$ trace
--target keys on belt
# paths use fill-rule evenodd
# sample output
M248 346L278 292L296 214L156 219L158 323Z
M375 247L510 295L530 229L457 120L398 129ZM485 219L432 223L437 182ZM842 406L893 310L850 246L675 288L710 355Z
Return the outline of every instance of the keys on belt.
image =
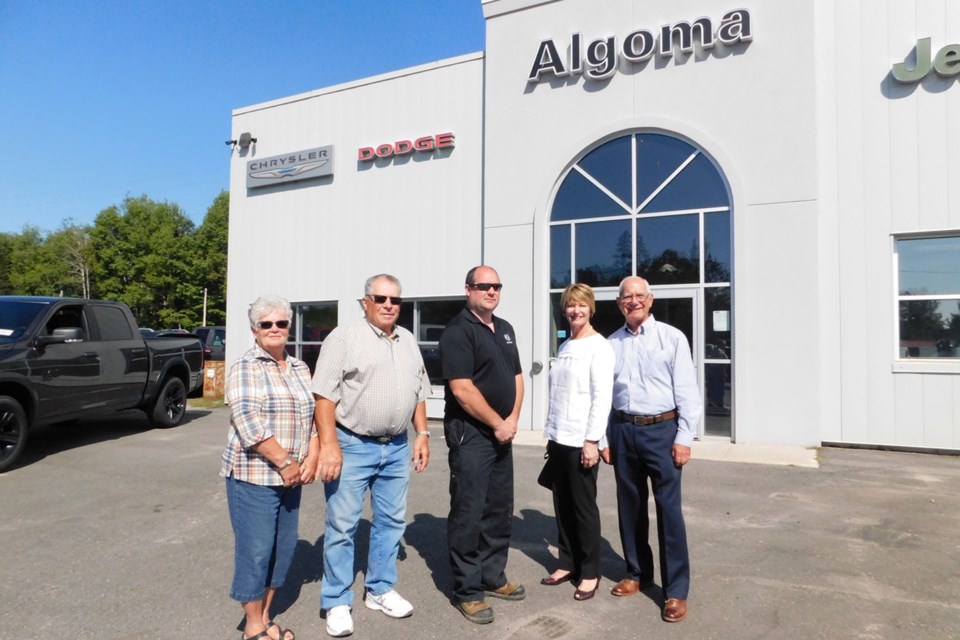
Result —
M630 423L636 426L649 426L672 419L677 418L679 414L677 410L675 409L656 415L640 415L630 414L620 410L614 410L614 415L618 421Z

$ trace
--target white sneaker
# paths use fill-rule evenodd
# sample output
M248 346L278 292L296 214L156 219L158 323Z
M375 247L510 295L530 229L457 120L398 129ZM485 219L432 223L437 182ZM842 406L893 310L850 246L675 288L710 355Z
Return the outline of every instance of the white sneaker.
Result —
M396 591L392 589L378 596L367 591L364 602L367 608L384 612L388 616L394 618L404 618L410 616L413 611L413 607L411 603L405 599Z
M349 605L340 605L332 608L327 611L326 620L326 630L328 634L333 637L342 637L351 635L354 631L354 626Z

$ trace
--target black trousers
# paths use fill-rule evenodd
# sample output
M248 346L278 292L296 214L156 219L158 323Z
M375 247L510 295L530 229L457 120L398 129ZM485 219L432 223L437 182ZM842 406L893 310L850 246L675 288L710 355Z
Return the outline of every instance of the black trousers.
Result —
M601 541L601 521L596 499L597 489L598 464L586 470L581 464L581 448L563 445L550 440L547 445L548 460L554 480L553 497L558 533L559 568L571 571L574 582L586 579L591 579L600 577Z
M490 429L475 426L461 419L451 419L444 422L445 439L449 448L448 459L450 471L450 510L448 518L448 543L453 580L454 598L460 602L480 600L484 598L484 590L498 588L507 583L505 571L511 535L514 496L512 446L499 444Z

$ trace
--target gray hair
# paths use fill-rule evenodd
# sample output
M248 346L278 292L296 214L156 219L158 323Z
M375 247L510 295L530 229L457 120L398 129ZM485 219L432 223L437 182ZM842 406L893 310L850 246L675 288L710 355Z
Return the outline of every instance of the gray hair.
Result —
M639 276L627 276L620 282L618 290L618 296L623 296L624 288L628 281L633 280L638 280L642 282L645 293L649 294L650 292L649 284L647 280Z
M251 328L255 328L258 322L265 316L274 311L279 311L283 313L289 321L292 317L292 309L288 300L282 297L275 295L264 295L257 298L250 306L248 312L248 316Z
M382 273L370 277L366 280L364 288L364 296L372 295L373 287L374 282L380 279L384 279L397 286L398 294L402 293L402 287L400 282L396 277L389 274Z

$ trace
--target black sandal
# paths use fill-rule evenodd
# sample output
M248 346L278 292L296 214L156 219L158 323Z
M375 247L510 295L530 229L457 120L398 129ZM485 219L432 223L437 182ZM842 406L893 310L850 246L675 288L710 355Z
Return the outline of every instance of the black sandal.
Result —
M296 640L296 635L292 630L283 628L276 621L272 620L266 623L267 631L274 627L278 628L279 632L277 640ZM273 640L272 637L268 636L269 637Z

